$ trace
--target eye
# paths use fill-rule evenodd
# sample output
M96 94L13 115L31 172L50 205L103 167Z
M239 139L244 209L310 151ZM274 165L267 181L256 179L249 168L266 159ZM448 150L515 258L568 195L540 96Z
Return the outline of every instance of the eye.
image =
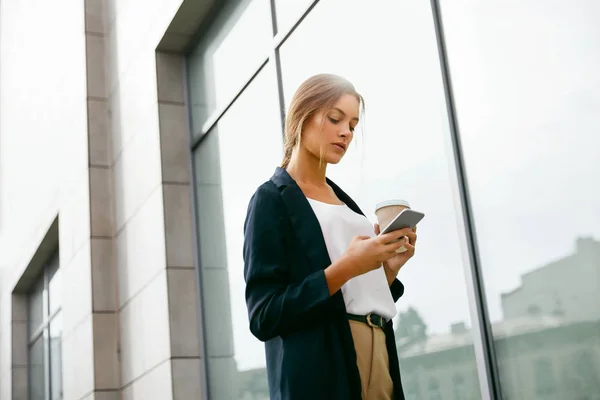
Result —
M350 131L353 132L355 131L356 127L354 126L350 126Z
M331 117L328 117L328 119L329 119L331 123L335 124L339 123L339 120L337 120Z

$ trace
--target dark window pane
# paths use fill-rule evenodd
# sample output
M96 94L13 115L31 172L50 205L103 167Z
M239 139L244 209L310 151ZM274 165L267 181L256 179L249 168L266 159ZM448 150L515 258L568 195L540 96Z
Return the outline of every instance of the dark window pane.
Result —
M227 3L202 37L201 41L189 56L188 63L188 81L190 86L191 116L193 133L200 133L203 125L210 116L229 102L268 56L272 41L272 27L269 0L234 0Z
M53 276L55 275L59 268L59 257L57 252L56 254L49 259L47 263L48 277L49 281L52 280Z
M42 326L46 315L45 307L46 303L44 293L45 293L44 286L44 276L42 274L37 281L33 289L29 295L28 304L29 333L30 337Z
M210 390L212 399L224 400L268 398L265 369L264 345L253 337L248 328L248 320L244 294L242 247L243 243L243 224L249 200L255 189L272 174L282 158L282 138L275 74L268 64L232 106L215 127L206 135L193 155L197 181L197 203L204 306L207 321L211 321L206 330Z
M62 272L59 266L59 261L57 255L50 263L48 269L49 285L48 289L49 305L49 314L51 315L60 308L62 293Z
M62 393L63 389L62 384L62 341L61 337L62 333L62 313L58 313L50 323L49 333L50 335L50 387L51 395L50 400L62 400Z
M29 351L29 384L30 400L45 400L46 386L45 371L46 365L45 361L46 361L45 347L47 338L41 335L31 347Z
M288 105L299 84L314 73L333 72L348 78L365 98L366 110L364 130L358 129L348 153L339 165L329 167L328 175L354 198L370 219L375 222L374 209L377 202L388 199L405 198L415 209L425 212L426 216L419 226L419 241L417 255L401 271L399 277L406 286L406 292L397 304L399 313L395 321L397 332L397 344L403 376L407 377L408 398L428 398L454 399L455 385L450 378L455 372L474 379L464 379L462 390L473 399L480 398L464 272L465 265L461 255L457 224L461 217L454 203L449 171L451 153L446 148L449 129L434 28L429 2L382 0L375 3L358 0L329 0L319 2L298 28L281 47L285 99Z
M581 353L589 354L592 367L600 365L600 200L600 135L600 73L600 26L596 18L600 13L600 2L587 0L566 2L462 0L458 2L443 2L443 12L462 140L487 298L505 398L518 399L596 399L600 388L600 374L582 376L574 372L570 359Z

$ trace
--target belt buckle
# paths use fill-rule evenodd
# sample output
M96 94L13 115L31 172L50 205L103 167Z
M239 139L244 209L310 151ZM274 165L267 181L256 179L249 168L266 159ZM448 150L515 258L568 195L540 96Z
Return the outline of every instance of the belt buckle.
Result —
M378 325L371 321L371 317L373 314L374 313L370 313L366 315L366 319L369 326L376 328L382 328L382 326L380 325Z

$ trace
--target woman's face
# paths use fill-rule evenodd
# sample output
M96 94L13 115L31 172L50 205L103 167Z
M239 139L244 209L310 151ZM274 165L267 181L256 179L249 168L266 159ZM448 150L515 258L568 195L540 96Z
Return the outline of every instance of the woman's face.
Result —
M304 126L302 134L301 146L318 159L322 158L323 162L331 164L338 164L346 152L353 138L354 130L359 120L359 110L360 104L356 97L350 94L345 94L334 105L331 110L323 110L316 113Z

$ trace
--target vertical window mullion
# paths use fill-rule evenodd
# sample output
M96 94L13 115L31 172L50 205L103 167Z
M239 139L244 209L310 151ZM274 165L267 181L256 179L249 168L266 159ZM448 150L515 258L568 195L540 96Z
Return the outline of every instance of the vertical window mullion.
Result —
M45 395L45 400L50 400L51 389L50 386L50 351L49 328L49 315L50 311L49 290L49 270L46 265L44 269L44 292L43 296L44 302L44 328L42 336L42 340L44 341L44 363Z
M442 15L438 0L430 0L442 78L446 100L446 105L450 128L449 151L452 155L454 167L455 194L461 207L463 236L461 240L462 251L469 261L465 272L469 282L467 289L469 294L473 319L473 340L475 349L482 399L501 399L502 395L500 385L493 338L483 282L481 275L481 267L469 193L460 138L460 131L456 111L452 81L449 67Z
M278 97L279 106L282 130L282 135L285 136L285 103L283 90L282 73L279 48L275 43L271 53L270 60L274 66L274 70L276 74ZM278 31L275 0L270 0L271 10L272 23L273 27L273 34L274 38L277 35Z
M45 343L44 344L44 361L45 397L46 400L50 400L50 349L48 337L49 333L47 325L44 329L44 333L42 339Z
M30 400L32 396L31 391L32 387L32 383L31 362L31 343L28 343L27 358L27 382L28 388L27 392L28 394L27 396L29 400Z

